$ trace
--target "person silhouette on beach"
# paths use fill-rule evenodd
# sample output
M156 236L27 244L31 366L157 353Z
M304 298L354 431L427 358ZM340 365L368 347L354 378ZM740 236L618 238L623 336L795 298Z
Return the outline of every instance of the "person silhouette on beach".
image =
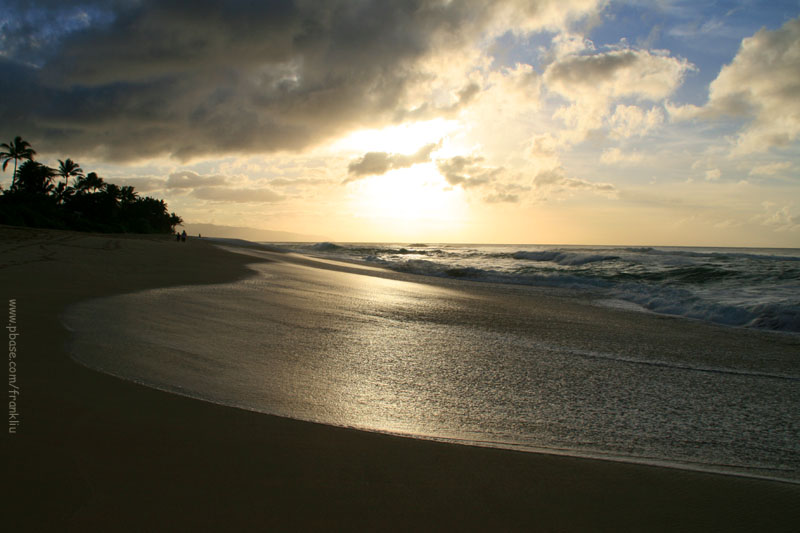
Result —
M176 236L176 241L179 242L181 241L181 236L179 232L178 234L177 230L175 234Z
M186 234L187 236L185 229L181 234L180 240L183 242L187 241L186 240Z

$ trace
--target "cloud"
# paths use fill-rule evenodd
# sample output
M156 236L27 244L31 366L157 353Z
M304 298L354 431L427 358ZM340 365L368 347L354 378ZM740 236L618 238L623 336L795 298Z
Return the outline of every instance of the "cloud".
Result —
M603 9L608 2L607 0L541 0L537 1L524 0L520 1L495 2L498 15L494 24L502 32L504 28L513 28L520 32L528 32L544 28L551 30L565 30L572 23L578 20L594 17Z
M159 190L169 195L189 196L200 199L218 202L249 203L270 203L282 201L285 197L269 188L264 187L258 188L239 186L245 180L217 174L205 175L189 170L183 170L170 174L166 179L150 177L112 179L106 180L121 186L129 185L135 187L138 193Z
M732 154L737 155L764 152L774 147L784 147L795 141L800 134L800 74L800 18L794 18L776 30L761 29L751 37L744 39L733 61L722 68L718 76L710 85L708 102L703 106L669 106L670 115L677 120L696 118L712 119L725 116L745 119L747 123L736 138Z
M135 188L137 192L144 193L166 189L166 182L163 178L147 177L129 177L127 178L111 178L107 179L108 182L113 183L121 187L126 186L131 186Z
M750 170L749 175L754 176L771 176L779 173L792 167L792 163L787 161L783 162L778 162L756 166Z
M631 153L623 153L621 149L616 147L603 151L600 159L601 163L608 165L621 164L629 164L638 163L643 160L643 155L635 152Z
M664 113L659 107L653 107L646 112L637 106L620 104L616 106L614 114L610 117L609 122L612 136L619 138L627 138L635 136L644 136L650 131L664 122Z
M170 174L166 182L166 187L170 189L179 189L194 188L206 186L216 186L225 185L228 181L226 177L220 175L202 176L192 171L186 170Z
M330 180L319 178L298 178L294 179L280 178L269 180L269 184L274 187L305 187L309 186L313 187L321 185L330 184Z
M493 191L483 196L483 201L489 204L504 203L518 203L522 200L522 196L531 190L531 186L529 186L511 182L513 183L494 183L492 187Z
M86 155L119 162L168 155L182 160L217 155L304 150L354 129L383 127L422 109L429 115L452 113L476 100L481 86L462 77L455 88L448 69L435 70L453 56L473 59L481 41L508 32L523 33L544 28L560 28L599 11L605 3L598 0L485 2L481 0L411 0L403 2L333 0L322 2L295 0L271 2L192 0L122 0L111 3L33 0L14 3L14 21L39 13L56 37L40 41L38 49L22 42L33 34L22 28L3 42L0 57L0 132L8 138L16 134L76 157ZM89 14L67 31L57 31L60 13ZM455 101L437 102L436 94L454 94Z
M246 188L214 187L211 186L207 187L201 187L193 190L192 195L197 198L201 199L224 202L247 203L273 203L283 200L285 197L267 188Z
M537 135L532 138L529 144L529 152L532 157L534 162L539 169L549 169L561 166L561 161L558 150L562 145L560 140L550 133L545 134Z
M532 181L532 185L537 189L544 190L556 193L586 191L614 198L618 196L618 191L614 185L607 183L597 183L578 178L568 177L562 168L555 168L548 170L539 172Z
M516 203L520 201L520 197L518 194L506 193L494 193L484 197L484 201L489 204L500 203Z
M759 223L772 229L779 232L788 231L800 231L800 216L793 214L791 206L785 205L781 207L777 207L773 202L765 202L761 205L765 211L761 214L756 216L755 220Z
M713 168L713 169L709 169L705 171L705 179L708 181L715 181L719 180L722 174L719 168Z
M410 167L416 164L424 163L430 161L431 157L431 153L441 146L439 143L432 143L424 146L415 153L410 155L398 154L391 154L384 152L368 152L363 157L356 161L350 163L348 167L348 172L351 176L345 179L343 183L348 183L370 175L381 175L391 170Z
M461 116L466 118L466 122L480 122L483 126L485 132L487 127L506 128L520 117L538 110L540 103L541 79L530 64L517 63L510 67L502 67L487 74L484 79L480 95L470 107L468 112Z
M623 49L585 55L570 55L548 66L544 75L550 89L570 99L595 95L615 97L629 96L652 101L663 99L671 94L680 83L685 73L693 67L688 61L661 53L644 50Z
M437 167L448 183L453 186L460 186L465 189L487 185L494 181L498 176L504 172L503 167L485 167L479 164L483 161L483 158L478 156L467 157L461 156L457 156L452 158L437 161Z
M429 102L425 102L418 106L410 110L402 109L397 112L393 121L398 122L407 120L414 121L422 121L436 118L452 116L456 114L471 103L481 91L481 87L476 83L472 82L459 90L453 92L454 102L446 105L433 105Z
M568 100L571 104L558 109L554 116L561 119L572 130L561 133L562 143L576 143L582 141L590 131L601 128L609 116L612 103L615 99L626 98L647 101L660 101L671 95L681 83L686 73L695 67L686 60L670 56L663 52L622 48L608 51L566 55L551 63L542 75L548 90ZM617 106L610 125L614 134L620 137L644 134L663 120L663 114L656 108L652 108L646 113L636 106Z

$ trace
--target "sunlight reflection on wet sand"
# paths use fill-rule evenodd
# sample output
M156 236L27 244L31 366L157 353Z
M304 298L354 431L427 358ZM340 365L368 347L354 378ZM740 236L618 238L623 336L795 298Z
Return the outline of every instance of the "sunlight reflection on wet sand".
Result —
M485 285L418 283L367 274L373 270L342 262L317 263L307 259L273 253L271 262L254 265L258 275L240 282L223 285L155 290L81 303L69 311L66 322L75 332L74 357L88 366L181 394L294 418L409 435L513 446L696 464L731 465L738 470L766 472L781 464L779 478L798 476L798 429L784 418L800 398L800 379L775 362L788 358L793 346L782 347L758 332L741 332L607 308L526 290ZM747 358L732 360L729 354L743 344L737 336L753 343ZM742 402L742 390L748 390L748 402Z

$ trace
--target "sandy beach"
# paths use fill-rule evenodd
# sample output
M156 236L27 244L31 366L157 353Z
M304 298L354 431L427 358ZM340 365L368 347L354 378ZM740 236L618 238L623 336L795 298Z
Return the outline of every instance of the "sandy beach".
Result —
M70 305L88 299L161 287L229 282L250 276L254 257L231 253L199 239L178 245L171 237L106 235L1 227L0 240L3 306L15 299L16 311L16 434L4 434L8 496L2 505L11 525L26 530L118 530L307 529L607 531L793 531L800 522L800 485L632 464L449 444L307 423L204 402L162 392L87 369L71 360L65 348L70 336L58 317Z

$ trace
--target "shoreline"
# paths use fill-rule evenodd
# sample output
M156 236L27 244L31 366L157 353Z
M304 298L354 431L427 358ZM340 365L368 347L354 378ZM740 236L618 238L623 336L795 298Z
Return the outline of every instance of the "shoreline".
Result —
M794 484L608 461L460 445L315 424L216 405L152 389L91 370L73 361L64 349L68 336L58 317L68 305L90 298L158 287L231 281L249 276L251 259L196 240L178 244L168 237L87 234L5 227L0 228L3 298L16 298L20 330L18 363L20 424L17 435L5 435L16 497L4 504L12 522L25 527L40 525L70 529L210 528L214 525L249 527L350 528L367 527L478 528L586 530L706 530L710 529L790 531L800 518L800 488Z

